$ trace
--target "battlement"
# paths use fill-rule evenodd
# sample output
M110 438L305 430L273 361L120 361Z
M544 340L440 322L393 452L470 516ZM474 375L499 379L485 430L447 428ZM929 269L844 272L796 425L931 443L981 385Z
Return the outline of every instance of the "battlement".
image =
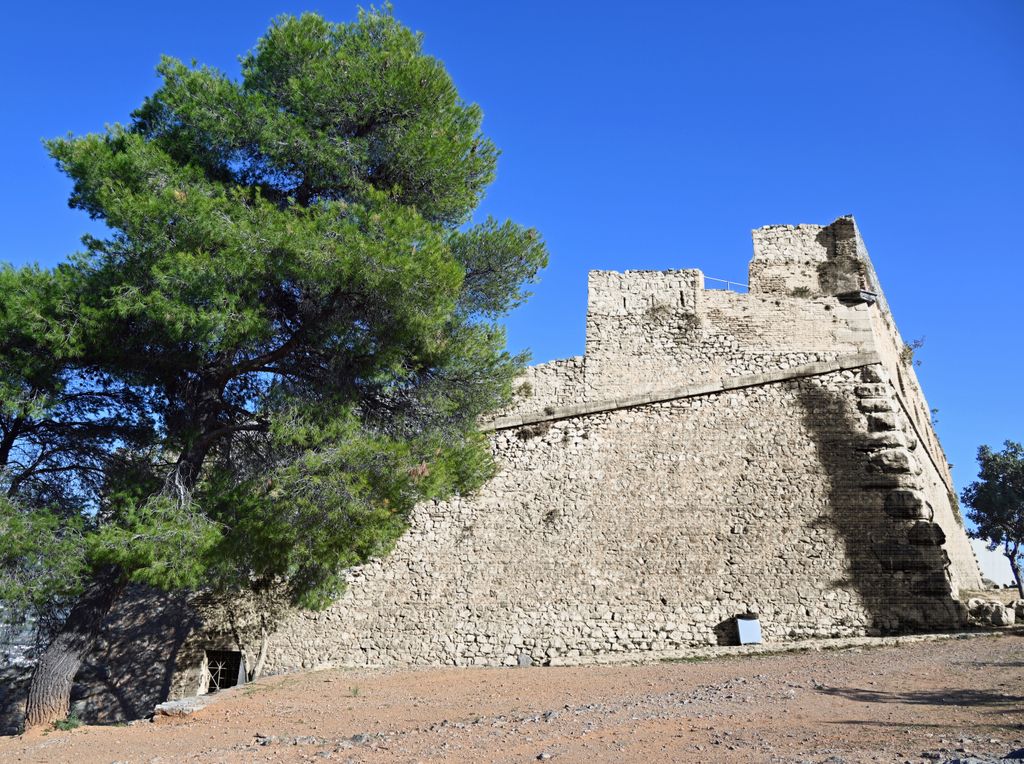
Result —
M829 225L771 226L754 231L754 257L750 265L750 292L745 294L705 288L704 275L698 270L590 272L589 283L584 385L588 399L645 393L667 386L701 383L729 377L763 373L873 350L867 302L880 292L853 218L843 217Z
M771 225L752 231L754 253L749 268L750 293L757 294L788 295L798 294L809 297L831 296L849 301L862 292L877 300L881 299L881 288L853 216L844 216L825 226L803 224L793 226Z
M646 270L631 270L623 272L594 270L588 273L588 315L619 316L667 313L694 314L698 312L700 298L704 290L704 274L697 269L660 271Z
M553 407L600 404L604 401L652 394L680 386L710 384L734 378L756 376L867 353L879 356L940 475L948 487L953 486L948 466L930 422L930 410L917 381L856 222L852 216L843 216L827 225L771 225L754 230L748 294L706 288L704 274L698 269L606 271L589 272L585 356L542 364L527 371L521 397L503 416L525 415Z

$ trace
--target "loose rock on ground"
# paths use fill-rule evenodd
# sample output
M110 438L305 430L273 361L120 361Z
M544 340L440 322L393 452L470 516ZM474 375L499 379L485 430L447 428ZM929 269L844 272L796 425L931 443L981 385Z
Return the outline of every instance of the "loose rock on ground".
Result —
M87 727L28 738L0 738L0 761L157 764L186 761L251 762L407 762L419 761L492 762L593 762L606 761L903 763L1019 761L1024 743L1024 630L1014 629L999 635L916 643L892 647L865 647L646 665L497 669L335 670L271 677L238 689L191 715L119 727Z

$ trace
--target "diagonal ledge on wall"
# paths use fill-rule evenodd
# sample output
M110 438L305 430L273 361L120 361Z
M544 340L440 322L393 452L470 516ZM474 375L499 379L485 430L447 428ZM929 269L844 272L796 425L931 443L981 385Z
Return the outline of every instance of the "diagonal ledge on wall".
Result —
M482 424L480 429L483 433L519 427L536 423L628 408L780 382L792 379L822 375L881 363L881 358L875 351L844 356L833 360L815 362L777 371L719 379L708 382L668 388L634 396L621 397L552 408L532 413L499 418Z

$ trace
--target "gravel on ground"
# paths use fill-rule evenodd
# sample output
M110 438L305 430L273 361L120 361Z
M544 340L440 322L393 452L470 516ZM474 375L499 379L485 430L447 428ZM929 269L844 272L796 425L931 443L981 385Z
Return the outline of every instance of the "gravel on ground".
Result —
M188 761L221 762L653 762L989 762L1024 753L1024 631L1014 630L997 635L876 647L865 646L634 665L512 668L334 669L266 678L232 690L192 715L131 723L126 726L96 726L0 739L0 761L157 764Z

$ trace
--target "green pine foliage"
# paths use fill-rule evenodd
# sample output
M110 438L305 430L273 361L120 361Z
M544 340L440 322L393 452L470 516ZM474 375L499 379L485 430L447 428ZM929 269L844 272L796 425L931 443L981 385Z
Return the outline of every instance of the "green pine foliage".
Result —
M56 577L78 587L89 571L114 566L128 579L168 588L202 586L284 590L296 605L322 608L341 592L344 569L389 552L417 502L474 491L494 470L486 441L476 430L479 417L507 403L524 357L508 355L499 318L521 302L548 255L537 233L509 221L469 222L495 171L497 149L481 132L481 110L461 100L442 64L422 52L422 39L385 12L370 10L353 23L333 24L313 14L279 18L243 61L241 80L167 57L157 67L163 83L125 123L98 134L50 140L47 149L74 184L69 204L106 223L110 235L83 238L84 249L55 270L0 268L0 449L0 472L8 499L0 508L5 537L0 598L52 598Z
M14 620L42 611L55 602L64 602L79 593L86 568L84 521L78 517L64 517L46 507L34 508L16 505L6 498L0 497L0 571L0 602L7 605L0 616Z

